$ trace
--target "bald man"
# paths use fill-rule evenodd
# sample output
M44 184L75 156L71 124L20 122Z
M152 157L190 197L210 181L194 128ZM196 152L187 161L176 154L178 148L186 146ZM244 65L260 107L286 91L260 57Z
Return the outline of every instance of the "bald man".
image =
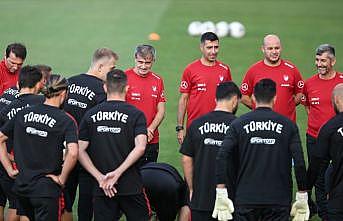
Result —
M308 169L308 189L311 190L319 174L323 174L326 170L328 166L328 162L331 161L332 167L328 181L328 220L333 221L343 220L343 144L343 83L339 83L334 89L332 95L332 102L336 113L337 114L321 127L317 140L317 147L313 154L313 157Z
M272 79L277 85L277 91L275 104L273 110L289 118L294 122L296 121L296 107L300 102L302 95L302 89L305 84L299 71L295 65L288 61L281 59L282 46L279 37L276 35L271 34L265 36L262 43L261 50L264 56L264 58L253 65L249 68L242 82L241 87L242 98L241 102L251 109L255 109L255 105L251 98L255 84L262 79L267 78Z

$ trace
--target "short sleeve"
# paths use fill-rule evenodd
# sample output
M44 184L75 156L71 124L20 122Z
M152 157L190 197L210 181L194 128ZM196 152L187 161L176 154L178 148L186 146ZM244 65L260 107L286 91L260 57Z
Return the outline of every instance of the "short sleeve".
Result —
M186 68L183 73L181 81L179 88L179 91L182 93L190 93L192 85L191 84L191 71L187 68Z
M87 120L88 119L87 117L88 115L87 114L82 118L79 128L79 139L85 141L89 141L90 139L90 134L91 126Z
M70 143L77 143L78 141L78 135L77 126L75 122L68 116L68 120L65 131L65 140L67 144Z
M253 73L251 70L252 69L249 69L244 77L243 81L242 82L240 90L241 90L242 95L246 95L251 96L253 91L253 81L252 77Z
M301 104L303 104L305 106L310 106L309 104L309 100L307 88L307 83L305 82L303 89L303 95L301 99Z
M166 102L166 99L164 87L164 83L162 79L160 81L160 88L158 100L158 103L162 102Z
M294 94L303 93L304 83L303 79L299 71L295 66L294 69L294 75L295 85L294 90L295 88Z
M144 134L146 135L147 134L146 119L143 113L144 112L139 111L138 112L135 123L134 128L134 136L136 137L137 135Z
M185 155L192 157L194 156L194 144L195 144L192 140L193 134L194 134L193 130L193 126L191 125L188 130L184 140L182 144L179 152Z

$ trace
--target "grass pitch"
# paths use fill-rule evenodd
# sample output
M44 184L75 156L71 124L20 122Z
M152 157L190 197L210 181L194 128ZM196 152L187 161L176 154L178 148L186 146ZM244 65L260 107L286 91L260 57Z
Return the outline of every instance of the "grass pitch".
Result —
M140 43L149 43L155 46L157 50L157 61L152 69L164 78L168 101L166 118L160 127L161 140L159 161L168 162L181 169L175 131L177 106L177 102L179 97L178 86L183 69L187 64L200 56L199 47L199 38L187 36L187 27L190 22L196 20L203 21L210 20L216 22L223 20L228 22L239 21L245 25L247 32L245 37L241 39L223 38L220 42L221 49L219 59L230 65L234 80L237 84L241 83L243 75L249 66L261 58L262 54L259 49L264 35L270 33L275 33L280 36L283 46L283 57L292 61L299 68L305 80L314 74L314 50L319 44L330 43L336 47L337 57L336 69L343 71L342 53L343 49L343 29L341 29L343 1L337 0L324 1L316 0L282 0L278 1L266 0L257 1L251 0L214 0L210 1L200 0L147 0L143 1L135 0L125 1L105 0L101 1L81 0L68 1L64 0L56 1L48 0L44 1L34 0L1 0L0 5L1 10L0 17L0 47L4 48L10 42L17 41L25 43L28 49L27 64L33 64L42 63L51 65L55 73L63 73L66 77L87 71L93 51L97 48L105 46L112 48L120 54L119 68L124 69L133 66L133 51L135 46ZM305 137L307 118L303 107L299 106L297 112L297 120L303 142ZM147 35L152 32L160 33L161 40L156 42L148 42ZM238 115L249 111L241 105Z

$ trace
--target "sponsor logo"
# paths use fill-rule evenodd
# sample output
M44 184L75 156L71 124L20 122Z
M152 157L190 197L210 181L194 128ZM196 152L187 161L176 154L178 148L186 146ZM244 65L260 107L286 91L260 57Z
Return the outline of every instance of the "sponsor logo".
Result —
M180 87L183 89L187 89L188 87L188 83L185 81L181 81Z
M281 84L281 87L289 87L291 85L289 84Z
M26 129L26 133L39 136L42 137L47 137L48 133L45 131L38 130L35 128L31 127L27 127Z
M205 146L206 145L210 145L221 146L221 145L223 141L219 140L215 140L210 138L206 138L204 141Z
M243 91L247 91L248 89L248 84L247 83L243 83L241 86L241 88Z
M70 105L79 107L83 109L86 109L87 108L87 104L82 102L80 102L74 99L68 99L68 102L66 102Z
M117 134L121 132L121 128L115 127L102 126L98 126L97 128L97 132L102 133L110 133Z
M298 88L303 88L304 86L304 81L301 80L300 82L299 80L297 84Z
M275 144L275 139L269 138L253 137L250 139L250 143L253 144L262 144L271 145Z

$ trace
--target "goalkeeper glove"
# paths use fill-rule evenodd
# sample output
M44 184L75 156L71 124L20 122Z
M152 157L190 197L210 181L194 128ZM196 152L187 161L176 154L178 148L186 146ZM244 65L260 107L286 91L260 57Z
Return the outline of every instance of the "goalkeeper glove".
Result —
M291 216L294 216L293 221L302 221L309 220L310 212L308 204L308 196L307 192L301 193L302 192L297 192L296 195L296 201L293 203L291 211Z
M216 188L216 197L214 209L212 215L213 218L218 218L219 221L223 221L232 220L233 218L232 213L234 212L234 208L233 203L228 197L227 189L225 188Z

